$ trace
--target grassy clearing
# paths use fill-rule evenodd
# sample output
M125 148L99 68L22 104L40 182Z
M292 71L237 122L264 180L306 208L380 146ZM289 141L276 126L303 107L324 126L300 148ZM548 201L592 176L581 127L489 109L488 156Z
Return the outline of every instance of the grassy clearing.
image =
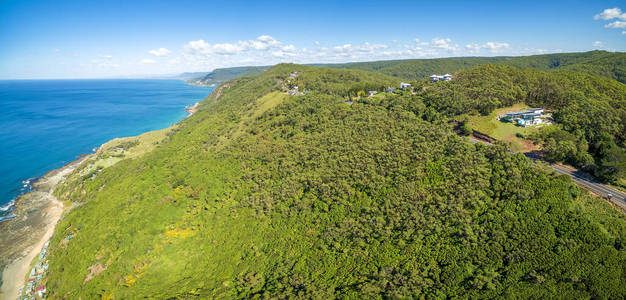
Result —
M80 177L96 176L96 173L103 169L110 167L125 159L132 158L137 158L151 151L166 138L168 133L173 131L178 125L174 125L165 129L147 132L137 136L130 137L116 138L102 145L97 151L88 158L78 167L76 171L67 178L66 182L72 181Z
M524 152L533 150L536 147L530 141L516 136L517 133L527 136L538 130L538 126L526 127L517 126L511 123L505 122L501 122L495 118L499 115L503 115L506 113L528 109L529 106L522 104L517 104L515 105L495 110L489 116L472 116L469 121L472 129L476 130L489 135L498 140L507 142L511 144L511 150Z
M102 157L120 155L118 154L123 154L125 158L135 158L151 151L167 136L167 133L172 131L177 125L163 129L144 133L138 136L119 138L114 139L102 145L98 150L97 155Z

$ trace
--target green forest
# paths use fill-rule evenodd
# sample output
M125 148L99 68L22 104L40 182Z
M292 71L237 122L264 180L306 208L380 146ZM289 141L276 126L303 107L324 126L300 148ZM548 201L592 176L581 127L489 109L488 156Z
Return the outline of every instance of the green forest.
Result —
M530 69L523 70L513 67L501 65L479 65L456 73L455 81L430 83L425 80L416 83L417 91L413 98L421 100L431 111L449 117L467 114L479 114L488 115L495 109L521 103L550 110L557 125L543 128L540 133L532 137L536 143L543 145L548 158L552 161L567 162L575 166L583 168L606 182L619 183L621 179L626 179L626 85L616 81L581 73L565 72L547 72Z
M420 79L435 74L453 73L479 64L496 64L512 66L522 69L530 68L543 71L559 71L578 72L613 79L626 84L626 53L618 52L609 52L596 50L582 53L563 53L513 57L470 57L427 59L398 60L356 63L316 65L328 67L367 70L408 79Z
M430 83L425 77L433 70L408 63L373 63L366 71L281 64L255 76L238 77L216 88L199 106L199 111L173 128L154 150L136 158L125 159L90 176L74 176L56 189L54 194L74 207L58 224L49 249L50 265L46 286L49 298L95 299L176 298L517 298L614 299L626 296L626 219L623 212L575 185L568 177L544 171L521 153L511 153L506 144L473 144L455 131L459 119L472 114L487 114L495 109L517 103L550 108L558 124L530 138L546 148L548 158L587 168L608 182L624 177L626 89L618 60L611 62L602 51L561 59L562 66L553 71L543 63L552 60L530 57L524 65L468 63L453 58L449 65L457 65L453 81ZM409 79L414 88L390 93L383 92ZM288 96L283 89L297 85L306 95ZM598 73L577 71L590 63ZM371 98L364 95L373 90L380 92ZM619 66L607 72L606 65Z

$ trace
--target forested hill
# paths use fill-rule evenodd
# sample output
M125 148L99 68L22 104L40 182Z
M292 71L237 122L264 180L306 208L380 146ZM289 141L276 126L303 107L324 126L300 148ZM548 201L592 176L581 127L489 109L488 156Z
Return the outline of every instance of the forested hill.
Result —
M243 67L219 68L212 71L205 75L190 78L185 81L189 84L204 86L217 86L225 82L240 76L253 76L259 74L263 72L269 68L268 66L247 66Z
M472 66L482 64L502 64L517 67L522 69L529 68L546 71L573 71L613 79L626 84L626 53L599 51L592 51L579 53L565 53L512 57L470 57L427 59L401 60L324 65L322 66L337 68L358 69L378 72L407 79L420 79L435 74L453 73Z
M442 82L412 91L381 92L388 86L397 86L401 79L364 71L328 69L282 64L253 77L240 77L220 86L200 104L199 111L179 124L151 152L87 174L76 173L54 192L59 198L76 204L58 225L49 248L48 298L94 299L181 298L453 298L622 298L626 293L626 218L606 202L579 189L569 178L546 173L521 154L511 154L504 145L472 144L455 134L449 121L457 115L456 97ZM522 95L530 101L551 101L553 88L570 89L585 110L583 95L592 95L612 105L622 105L619 83L578 86L577 81L594 82L595 77L574 78L571 85L555 87L551 84L566 82L567 76L541 72L532 76L566 76L543 87L527 86L529 75L514 68L490 70L499 66L485 66L462 73L452 90L465 110L480 110L485 105L504 105ZM494 81L490 74L507 71L509 83ZM365 98L363 91L378 90L380 94ZM286 94L296 88L307 93L296 96Z

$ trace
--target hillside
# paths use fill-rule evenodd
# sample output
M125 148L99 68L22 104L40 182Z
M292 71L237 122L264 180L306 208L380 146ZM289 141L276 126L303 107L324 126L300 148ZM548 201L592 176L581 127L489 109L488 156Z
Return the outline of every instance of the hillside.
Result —
M403 60L321 65L327 67L351 69L358 69L378 72L407 79L421 79L434 74L453 73L469 67L481 64L498 64L512 66L523 69L529 68L546 71L575 71L612 79L626 83L626 53L599 51L592 51L580 53L565 53L512 57L471 57Z
M262 73L270 67L264 66L260 67L252 66L247 67L242 67L222 68L216 69L211 72L205 74L201 76L194 76L187 79L186 82L189 84L203 86L217 86L225 82L240 76L253 76Z
M567 178L546 173L521 154L510 154L504 145L489 146L471 144L454 133L449 121L457 115L456 105L444 101L447 81L416 92L381 93L386 86L398 86L399 79L365 71L328 69L282 64L253 77L240 77L220 86L200 104L199 111L172 129L152 151L135 158L125 159L90 176L75 176L55 191L57 196L77 206L60 221L50 245L50 266L47 284L49 298L255 298L369 298L392 297L442 298L451 297L488 298L619 298L626 294L626 217L605 202L582 191ZM481 67L459 75L458 88L471 97L470 81L484 88L478 103L460 97L463 109L479 109L496 98L511 102L488 74L497 74ZM509 69L513 82L505 87L524 92L526 72ZM613 97L608 91L621 83L611 82L605 87L588 87L588 92ZM288 96L283 89L294 84L311 92L301 96ZM360 97L362 90L381 90L375 97ZM541 101L554 99L548 93ZM293 70L302 72L290 79Z
M505 107L520 103L535 107L542 107L552 111L552 116L558 125L543 130L534 138L536 143L542 144L548 155L554 161L564 161L593 173L602 180L620 184L626 177L626 85L613 80L592 76L582 73L562 72L556 73L539 71L532 69L521 70L514 67L499 65L480 65L458 72L455 79L449 82L428 83L424 80L416 82L416 97L436 111L449 116L489 114L496 108Z

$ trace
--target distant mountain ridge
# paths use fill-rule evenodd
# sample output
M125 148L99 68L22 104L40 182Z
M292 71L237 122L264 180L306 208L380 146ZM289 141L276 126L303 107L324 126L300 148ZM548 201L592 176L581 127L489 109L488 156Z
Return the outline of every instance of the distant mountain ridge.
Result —
M423 79L433 74L453 73L476 65L487 64L507 65L523 69L530 68L543 71L579 72L612 79L626 84L626 53L601 51L596 50L587 52L547 54L528 56L468 57L458 57L426 59L388 60L384 61L358 62L331 64L307 64L310 66L340 69L356 69L375 72L411 80ZM216 69L211 72L186 72L177 76L189 84L203 86L217 86L229 80L242 76L251 76L258 75L271 67L269 66L245 66L243 67L221 68Z
M257 75L261 73L270 68L270 66L246 66L242 67L222 68L215 69L211 72L205 73L198 76L188 77L190 78L184 78L188 84L203 86L216 86L221 84L237 77L244 76L252 76ZM185 74L196 74L194 73L182 73Z
M336 64L316 64L312 66L346 69L357 69L382 73L388 75L414 80L424 78L433 74L453 73L479 64L499 64L512 66L522 69L530 68L545 71L555 71L580 72L616 80L626 84L626 53L601 51L596 50L587 52L547 54L528 56L521 56L513 57L509 56L489 57L461 57L426 59L392 60L386 61L363 62Z
M178 75L176 77L184 80L188 80L202 77L210 73L211 72L185 72Z

